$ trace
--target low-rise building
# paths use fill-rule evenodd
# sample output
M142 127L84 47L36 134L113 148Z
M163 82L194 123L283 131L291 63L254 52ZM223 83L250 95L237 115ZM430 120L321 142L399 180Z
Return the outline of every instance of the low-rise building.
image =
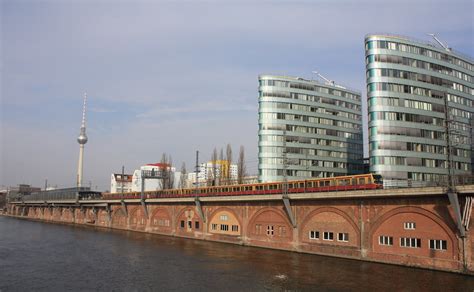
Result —
M160 190L164 188L177 188L181 174L181 173L176 171L176 168L164 163L153 163L141 166L140 169L135 170L132 177L131 190L133 192L138 192L142 190L142 183L144 183L144 191ZM159 178L146 178L142 181L142 174L157 176Z

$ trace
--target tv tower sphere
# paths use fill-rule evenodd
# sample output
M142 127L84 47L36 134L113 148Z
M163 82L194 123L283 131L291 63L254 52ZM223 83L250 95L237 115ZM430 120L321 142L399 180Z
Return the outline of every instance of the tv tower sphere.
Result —
M86 134L85 132L85 128L81 128L80 134L79 135L77 139L78 143L82 145L87 143L88 139Z

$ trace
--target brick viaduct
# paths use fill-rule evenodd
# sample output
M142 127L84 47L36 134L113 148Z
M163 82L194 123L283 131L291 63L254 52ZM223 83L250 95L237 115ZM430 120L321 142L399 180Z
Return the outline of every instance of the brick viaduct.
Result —
M10 203L8 213L13 216L24 217L38 220L81 224L222 242L371 261L474 274L474 236L470 226L471 212L463 212L470 218L462 218L467 223L465 237L460 236L453 209L447 196L441 188L415 188L411 189L341 192L304 194L289 194L291 212L286 210L281 195L267 195L224 197L202 197L197 205L194 198L131 200L93 200L71 201L27 202ZM474 197L474 185L458 188L459 199L462 209Z

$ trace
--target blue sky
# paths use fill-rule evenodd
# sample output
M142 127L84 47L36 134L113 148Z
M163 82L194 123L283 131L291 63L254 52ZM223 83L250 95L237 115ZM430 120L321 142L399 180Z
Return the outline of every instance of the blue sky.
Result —
M123 164L129 172L143 164L159 161L163 152L171 154L178 168L183 161L191 169L196 149L201 151L201 160L209 159L213 148L231 144L236 157L240 144L245 146L250 173L257 173L257 76L264 73L293 75L312 79L311 71L317 70L340 84L359 89L365 97L364 35L382 32L405 35L429 41L427 34L433 32L455 49L473 56L474 24L474 1L168 1L5 1L1 1L1 80L0 185L13 185L25 183L42 186L46 177L51 185L74 186L79 148L76 139L79 132L83 91L89 95L87 132L90 139L85 148L85 182L104 190L109 188L111 172L119 172Z

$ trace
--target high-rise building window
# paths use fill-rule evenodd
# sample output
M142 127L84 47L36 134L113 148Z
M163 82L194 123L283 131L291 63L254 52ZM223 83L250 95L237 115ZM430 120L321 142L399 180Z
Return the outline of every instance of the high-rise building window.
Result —
M472 59L441 48L434 47L426 42L420 42L398 36L382 35L371 35L366 38L366 71L367 83L370 171L382 175L385 187L411 186L414 180L418 185L438 185L444 183L448 174L447 165L445 122L446 110L450 120L449 127L457 129L450 132L450 141L456 140L454 148L463 149L459 151L453 151L452 166L459 175L470 174L474 160L472 146L469 120L474 114L474 88L473 84L474 66Z

